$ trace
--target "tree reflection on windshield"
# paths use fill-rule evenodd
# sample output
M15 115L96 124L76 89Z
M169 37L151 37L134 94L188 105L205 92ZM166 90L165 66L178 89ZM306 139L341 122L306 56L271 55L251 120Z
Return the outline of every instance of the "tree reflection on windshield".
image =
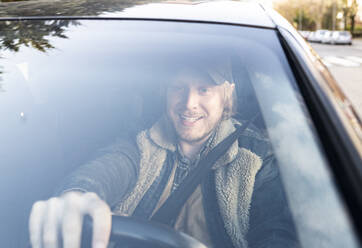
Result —
M21 46L32 47L42 52L46 52L49 48L50 49L54 48L47 37L68 38L65 34L66 29L71 25L80 25L79 21L71 20L54 20L48 21L34 20L29 21L8 21L0 23L0 30L3 30L0 34L0 50L9 50L14 52L18 52Z
M30 47L35 49L41 52L46 53L48 49L52 49L56 48L50 43L50 37L56 37L66 39L68 38L65 33L70 26L76 26L80 25L80 22L73 20L27 20L25 21L8 21L0 22L0 52L3 51L19 52L22 47ZM6 72L4 66L0 66L0 81L2 81L2 75ZM0 82L0 93L5 92L4 85ZM0 57L1 60L5 57Z
M31 3L25 0L0 0L1 7L0 10L0 17L21 17L44 16L97 16L103 13L120 11L133 6L146 3L140 0L116 0L112 1L104 0L69 0L59 1L51 4L45 1L43 2ZM50 42L49 38L52 37L67 39L66 30L71 26L77 26L82 24L75 20L61 20L34 20L12 21L9 20L0 22L0 59L1 57L1 51L7 50L13 52L18 52L22 46L34 48L42 52L47 52L47 50L56 48ZM2 81L1 75L5 72L4 67L0 65L0 81ZM0 93L5 91L3 84L0 83Z
M0 17L21 17L44 16L97 16L103 13L121 11L132 6L144 3L144 1L136 0L129 1L119 0L112 1L102 0L67 0L50 4L47 2L39 2L35 5L25 1L9 1L9 3L2 3L2 8L0 10ZM46 52L46 50L54 48L46 37L50 36L62 38L68 38L65 34L66 28L72 25L80 25L79 21L71 20L29 20L25 21L8 21L0 22L0 50L7 49L18 53L20 46L32 47L42 52Z

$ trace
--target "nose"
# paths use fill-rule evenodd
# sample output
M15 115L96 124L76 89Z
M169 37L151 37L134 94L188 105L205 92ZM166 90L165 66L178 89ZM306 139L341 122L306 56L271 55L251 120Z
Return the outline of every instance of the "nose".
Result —
M198 95L196 91L192 89L190 89L186 92L184 101L186 109L193 110L191 109L196 109L198 107L199 99Z

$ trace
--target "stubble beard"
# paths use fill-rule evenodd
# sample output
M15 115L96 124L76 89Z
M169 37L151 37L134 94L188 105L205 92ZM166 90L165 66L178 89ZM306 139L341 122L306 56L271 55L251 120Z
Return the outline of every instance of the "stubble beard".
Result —
M191 144L196 144L201 142L205 142L210 136L215 129L219 124L221 120L219 120L211 126L209 125L201 132L196 131L198 130L185 130L184 131L182 127L177 128L175 122L174 125L173 124L174 128L176 134L179 141L183 141L188 143Z

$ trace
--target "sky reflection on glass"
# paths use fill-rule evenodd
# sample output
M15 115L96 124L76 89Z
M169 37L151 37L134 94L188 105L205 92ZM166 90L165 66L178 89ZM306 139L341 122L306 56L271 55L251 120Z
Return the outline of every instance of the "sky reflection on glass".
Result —
M32 34L30 29L26 35L35 39L20 42L16 39L8 46L1 40L2 88L5 92L0 92L0 107L0 121L2 129L6 131L0 144L0 156L8 162L0 165L6 181L18 174L14 165L22 165L24 173L19 180L23 179L34 170L49 175L58 173L65 174L64 164L75 167L91 158L95 152L122 135L145 127L144 122L136 122L142 119L148 126L158 115L144 117L143 113L161 113L162 98L157 87L164 83L178 64L190 61L202 61L206 63L224 60L220 56L230 55L239 56L240 64L236 64L236 68L245 69L251 80L281 171L293 214L304 247L313 247L316 243L321 247L357 247L347 218L332 181L312 125L286 62L274 31L216 25L188 24L159 22L119 21L81 21L74 24L63 25L59 35ZM158 107L157 112L152 112L154 106ZM204 58L213 58L209 62Z

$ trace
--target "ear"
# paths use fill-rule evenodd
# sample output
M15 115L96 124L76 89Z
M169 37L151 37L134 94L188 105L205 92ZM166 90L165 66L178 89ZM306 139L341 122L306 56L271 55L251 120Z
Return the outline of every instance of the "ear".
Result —
M233 114L233 93L235 88L235 84L227 81L225 81L223 85L224 87L224 106L223 119L227 119L231 117Z
M223 85L224 85L225 95L225 99L231 99L232 97L232 95L235 89L235 84L233 83L228 82L230 81L225 81Z
M235 85L236 84L232 83L230 85L231 90L230 91L231 96L232 95L235 89Z

